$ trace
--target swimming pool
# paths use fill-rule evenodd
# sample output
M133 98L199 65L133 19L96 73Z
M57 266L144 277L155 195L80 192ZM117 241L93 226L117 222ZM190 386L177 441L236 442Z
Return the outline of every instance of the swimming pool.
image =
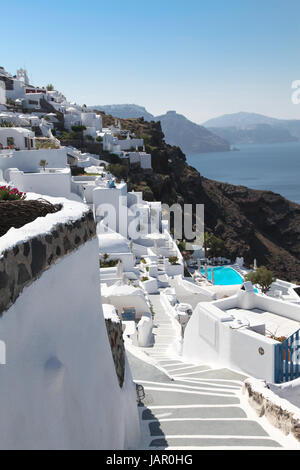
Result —
M208 278L211 282L211 270L213 269L214 273L214 277L215 285L240 285L243 283L243 279L241 275L236 271L232 268L227 266L219 266L221 267L216 267L212 268L207 266ZM201 272L204 276L206 270L202 269L201 268Z

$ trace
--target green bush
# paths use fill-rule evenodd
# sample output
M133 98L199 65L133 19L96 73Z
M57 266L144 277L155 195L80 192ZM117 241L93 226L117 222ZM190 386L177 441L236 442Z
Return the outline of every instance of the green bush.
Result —
M270 289L271 285L276 279L273 272L269 270L264 266L262 266L255 271L250 273L245 276L245 280L248 281L252 282L252 284L258 284L261 288L263 293L267 293Z
M116 154L110 154L109 157L110 163L113 164L120 164L122 163L122 159Z
M72 166L71 167L71 175L74 176L84 175L85 173L83 168L82 167Z
M122 179L126 179L128 175L128 167L125 166L120 164L109 164L107 167L107 171L108 171L116 177Z
M4 120L0 123L0 127L12 128L13 126L13 124Z
M72 126L71 127L72 131L77 132L84 132L82 131L86 130L86 126L82 125L74 125Z
M108 268L117 266L118 262L119 264L119 259L113 260L109 260L109 256L108 254L104 254L102 258L101 260L100 258L100 268Z

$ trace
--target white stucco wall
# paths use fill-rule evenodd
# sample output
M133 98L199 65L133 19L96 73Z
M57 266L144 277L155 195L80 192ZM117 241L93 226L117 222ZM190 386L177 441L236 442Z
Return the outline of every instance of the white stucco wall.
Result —
M97 116L95 113L91 112L92 113L86 112L88 113L81 113L81 119L82 125L86 126L87 127L95 128L96 131L102 131L102 118L101 116Z
M6 93L7 98L10 98L14 100L19 99L21 99L25 97L25 85L23 81L14 79L13 82L13 90L7 90Z
M144 144L144 140L142 139L126 139L124 140L118 140L118 145L120 146L120 150L130 150L131 148L142 147Z
M65 168L67 165L67 155L66 148L63 147L59 149L24 150L16 151L11 152L10 156L6 156L0 153L0 169L5 170L9 168L17 168L22 171L29 172L34 172L39 171L40 165L40 160L46 160L49 168Z
M25 173L15 169L10 169L6 170L6 177L12 186L13 185L23 192L32 192L39 193L55 197L62 197L80 200L82 199L71 192L71 173L69 168L58 170L42 170L37 173Z
M299 321L300 317L300 306L251 292L240 291L231 297L210 303L199 303L192 316L185 332L183 352L184 356L187 360L227 367L239 370L254 377L272 382L274 381L274 348L278 343L274 340L249 329L233 329L229 327L230 315L225 310L236 309L257 309L279 315L283 317ZM263 348L263 355L258 351Z
M98 259L98 241L94 239L59 261L23 292L12 307L0 318L0 337L7 345L7 364L0 367L0 398L1 408L0 431L0 449L119 449L136 447L139 442L139 425L135 389L128 365L123 390L119 387L106 330L101 304Z
M141 168L146 169L151 169L152 167L152 158L150 154L140 154L140 160Z

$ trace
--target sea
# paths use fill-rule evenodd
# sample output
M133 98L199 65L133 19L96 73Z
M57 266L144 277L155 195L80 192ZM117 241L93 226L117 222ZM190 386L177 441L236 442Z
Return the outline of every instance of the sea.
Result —
M242 185L250 188L262 190L270 190L281 195L290 200L300 204L300 142L293 142L291 143L271 144L259 145L255 144L249 145L235 145L240 151L221 152L192 155L187 155L187 163L199 171L202 176L219 181L237 185Z

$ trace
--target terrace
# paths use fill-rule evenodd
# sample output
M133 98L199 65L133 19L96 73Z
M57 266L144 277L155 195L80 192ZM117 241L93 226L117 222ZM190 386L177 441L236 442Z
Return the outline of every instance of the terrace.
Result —
M187 327L184 344L184 354L187 358L191 358L216 364L222 364L249 374L254 377L268 380L274 383L276 376L276 369L278 365L277 350L281 343L277 340L281 337L290 338L300 329L300 306L280 300L271 298L265 295L255 293L251 283L244 283L245 290L239 290L237 294L228 298L208 303L199 303Z

